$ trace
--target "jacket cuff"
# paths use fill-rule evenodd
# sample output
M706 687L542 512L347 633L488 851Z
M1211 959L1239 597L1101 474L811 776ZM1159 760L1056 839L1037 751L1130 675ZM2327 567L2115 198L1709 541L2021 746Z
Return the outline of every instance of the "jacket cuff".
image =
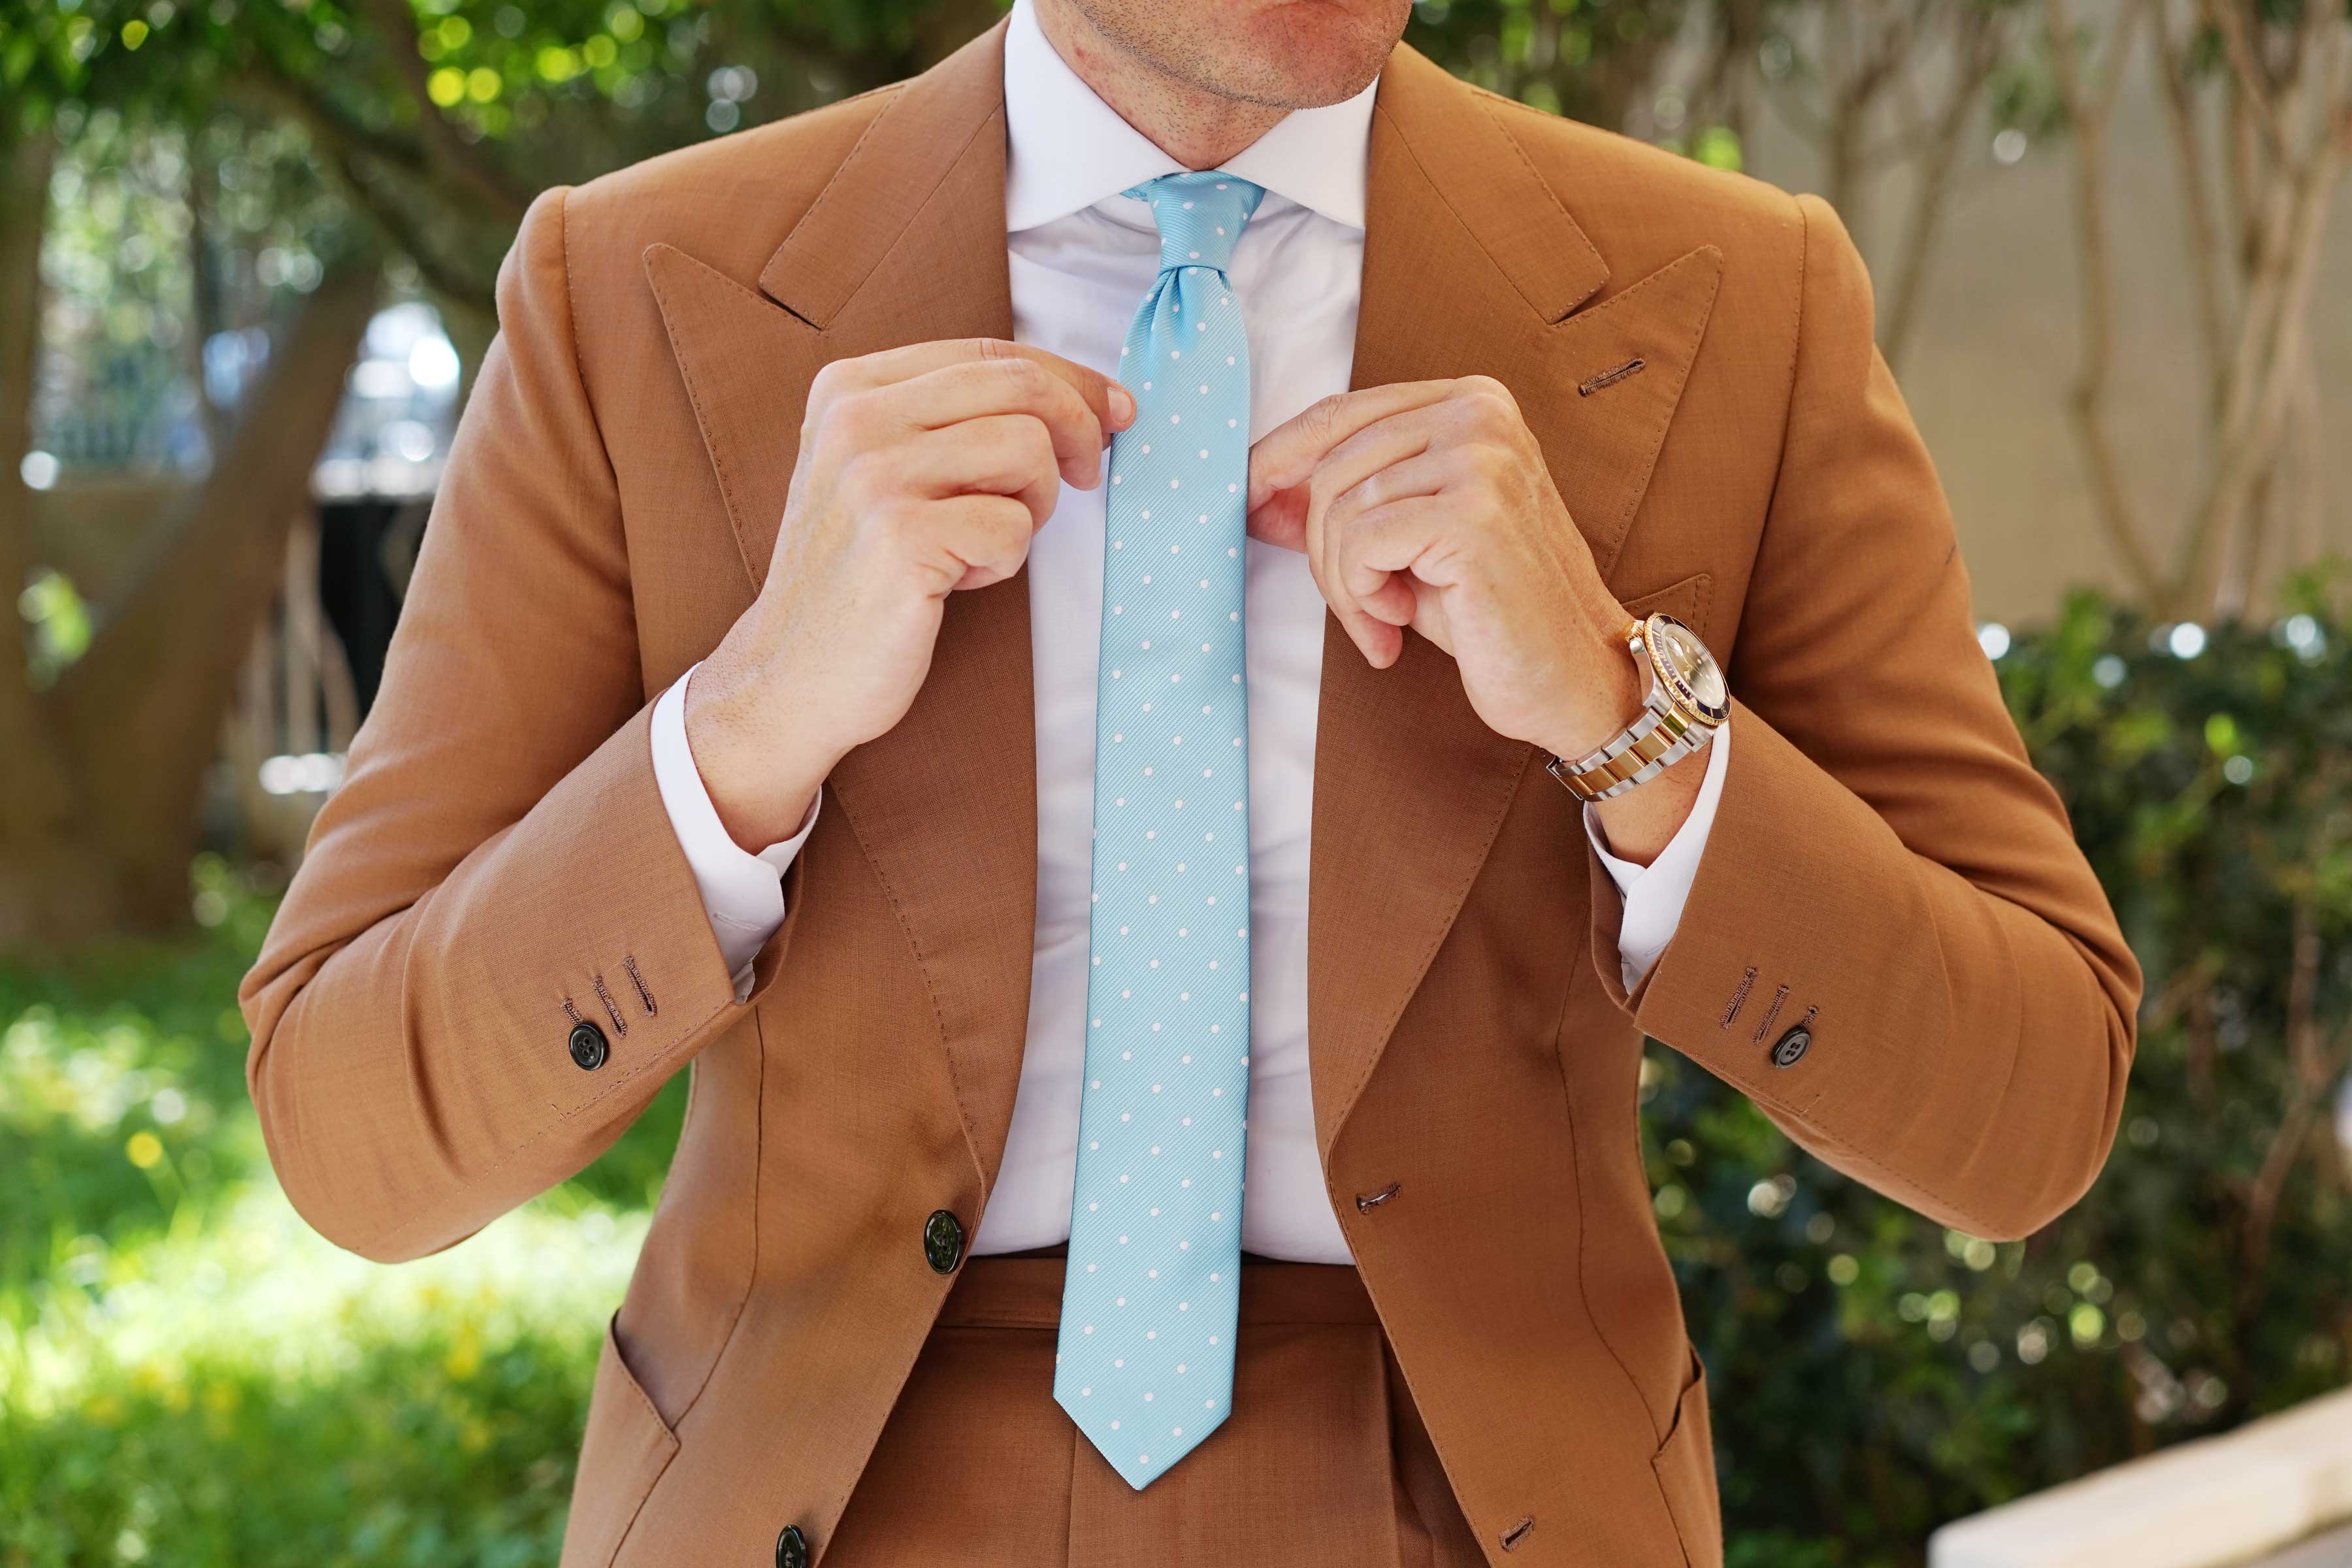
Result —
M1620 964L1622 911L1594 849L1591 936L1592 963L1606 991L1647 1036L1667 1044L1770 1109L1801 1115L1836 1081L1860 1076L1880 1018L1905 1019L1911 1044L1924 1054L1941 1043L1920 1033L1939 1030L1949 1011L1939 963L1922 961L1916 942L1935 928L1911 853L1879 815L1757 715L1735 702L1738 750L1728 757L1706 853L1697 865L1673 942L1635 985L1627 986ZM1822 1004L1832 993L1851 996L1854 975L1871 976L1869 1016L1822 1017Z
M723 826L693 757L684 724L685 695L698 662L661 695L653 710L650 739L653 764L663 806L696 882L706 912L740 1000L751 994L752 961L783 922L787 911L782 882L815 824L823 800L820 789L795 835L754 854L740 847Z
M1709 742L1701 784L1686 817L1654 859L1646 868L1611 853L1593 805L1588 803L1581 811L1589 845L1622 900L1616 939L1623 987L1636 986L1674 940L1717 815L1730 747L1730 725L1726 721ZM1595 899L1603 897L1595 879Z

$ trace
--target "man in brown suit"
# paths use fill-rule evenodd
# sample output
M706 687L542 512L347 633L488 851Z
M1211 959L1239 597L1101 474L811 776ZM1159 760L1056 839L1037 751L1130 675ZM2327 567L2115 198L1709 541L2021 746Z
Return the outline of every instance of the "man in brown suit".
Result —
M2132 1049L2139 974L1978 648L1945 500L1873 337L1864 269L1828 206L1481 93L1399 44L1405 0L1021 0L1009 20L919 79L540 198L500 278L501 329L464 417L377 701L245 990L252 1090L288 1196L326 1237L387 1262L445 1248L594 1159L677 1070L695 1069L682 1146L595 1378L565 1564L946 1563L1719 1564L1722 1553L1705 1393L1654 1227L1634 1129L1645 1033L1738 1088L1816 1156L1944 1224L1988 1238L2030 1233L2085 1189L2112 1140ZM1236 659L1189 689L1248 779L1225 824L1243 963L1173 983L1109 939L1105 837L1148 665L1129 634L1174 622ZM1180 1254L1190 1352L1144 1399L1158 1461L1074 1415L1159 1332L1090 1341L1106 1142L1127 1122L1093 1098L1123 1064L1239 1139L1151 1205L1221 1228ZM1107 952L1140 984L1217 984L1242 1024L1118 1034ZM1150 534L1141 503L1192 478L1203 533ZM1229 1080L1179 1076L1212 1041Z

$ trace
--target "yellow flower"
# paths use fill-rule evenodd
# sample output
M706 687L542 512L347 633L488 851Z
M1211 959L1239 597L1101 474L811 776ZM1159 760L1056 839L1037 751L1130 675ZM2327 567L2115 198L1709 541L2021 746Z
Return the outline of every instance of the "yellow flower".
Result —
M152 1131L142 1131L133 1134L126 1142L126 1155L132 1164L142 1170L152 1169L162 1161L164 1152L161 1142Z

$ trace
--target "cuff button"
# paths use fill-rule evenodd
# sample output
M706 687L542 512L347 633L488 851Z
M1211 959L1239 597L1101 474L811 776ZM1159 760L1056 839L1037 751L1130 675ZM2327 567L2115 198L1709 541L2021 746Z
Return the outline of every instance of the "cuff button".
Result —
M593 1071L602 1067L608 1058L609 1048L604 1033L593 1023L580 1021L570 1032L567 1044L570 1056L576 1066L584 1071Z
M1770 1058L1774 1066L1784 1068L1792 1066L1804 1056L1811 1044L1812 1037L1806 1027L1800 1026L1790 1028L1780 1037L1771 1049Z

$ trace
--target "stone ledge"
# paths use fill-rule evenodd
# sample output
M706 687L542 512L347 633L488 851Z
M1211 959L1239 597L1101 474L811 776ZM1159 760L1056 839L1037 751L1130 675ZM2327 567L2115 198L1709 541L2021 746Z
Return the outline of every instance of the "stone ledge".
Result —
M2345 1390L2220 1436L2187 1443L1949 1524L1935 1533L1929 1543L1928 1568L2222 1568L2292 1545L2352 1517L2352 1390Z

